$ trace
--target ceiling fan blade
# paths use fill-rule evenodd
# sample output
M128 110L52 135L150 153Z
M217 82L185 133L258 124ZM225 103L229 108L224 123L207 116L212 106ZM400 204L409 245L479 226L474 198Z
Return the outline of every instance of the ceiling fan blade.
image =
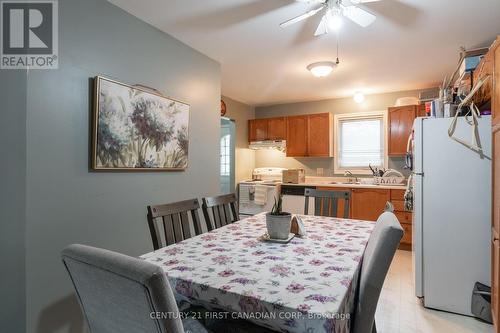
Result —
M366 3L376 2L383 1L381 0L349 0L349 1L352 5L356 5ZM295 0L298 1L300 0Z
M296 0L294 1L298 2L313 4L324 3L327 1L325 0ZM371 0L374 1L380 1L378 0Z
M328 33L327 19L326 16L323 16L314 34L315 37L323 35Z
M373 23L376 19L376 16L365 10L355 6L348 6L343 8L343 14L349 19L359 25L363 27L366 27Z
M280 27L284 27L283 28L291 25L308 18L315 15L326 7L324 4L319 7L320 8L313 9L304 14L298 16L283 22L280 25Z

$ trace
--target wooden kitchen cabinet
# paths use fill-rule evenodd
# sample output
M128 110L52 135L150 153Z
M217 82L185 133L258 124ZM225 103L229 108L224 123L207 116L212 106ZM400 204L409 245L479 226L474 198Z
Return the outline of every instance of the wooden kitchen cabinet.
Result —
M499 291L498 289L500 285L500 265L498 265L500 258L500 242L498 238L492 242L492 254L491 258L492 264L492 275L491 286L492 290L491 299L491 308L494 326L494 332L499 333L499 323L498 321L500 317L499 298Z
M492 67L492 77L489 91L485 91L486 96L489 92L491 96L492 114L492 165L492 216L491 255L492 265L491 269L492 299L491 307L494 326L494 332L500 333L500 302L499 298L500 278L500 207L500 35L493 45L485 58L492 60L491 69Z
M492 313L494 324L494 332L500 333L500 309L499 305L500 269L500 251L499 247L500 229L500 119L496 118L493 121L492 133L493 137L493 149L492 168L493 172L492 191L492 234L491 249L492 265L491 269L492 295ZM500 113L500 110L497 105L495 112ZM500 85L499 80L494 83ZM496 98L500 98L498 94ZM497 94L500 92L494 92Z
M402 156L406 154L407 150L407 142L412 130L414 120L419 114L420 107L416 105L410 105L412 106L390 107L388 110L388 115L389 129L388 133L389 139L389 143L388 156Z
M319 114L313 114L308 116L308 134L307 138L308 150L308 156L313 157L329 157L333 156L333 133L332 129L333 119L331 113L323 113Z
M403 250L411 250L412 246L412 236L413 218L412 213L405 210L404 205L404 196L405 190L400 190L390 189L390 200L394 207L394 213L398 219L402 226L404 231L404 235L400 243L399 248Z
M287 117L287 157L333 157L333 119L331 113L322 113L320 114L313 114Z
M300 116L291 116L286 118L286 130L287 134L286 139L286 155L289 157L303 157L308 156L308 115L302 115Z
M285 140L286 138L286 118L284 117L281 117L277 118L269 118L268 121L268 126L267 139L270 140Z
M249 120L248 127L249 142L256 141L262 141L267 139L268 125L268 120L266 119L256 119L252 120Z
M255 141L274 140L284 140L286 137L286 128L285 117L279 117L277 118L271 118L257 119L249 120L248 125L248 138L249 142Z
M494 125L500 125L500 37L498 37L491 52L492 52L494 56L493 64L494 68L492 78L490 81L493 80L492 87L491 97L492 105L492 121Z
M376 221L383 212L386 204L390 199L390 190L384 189L358 188L352 188L351 205L351 218L356 219L363 220Z

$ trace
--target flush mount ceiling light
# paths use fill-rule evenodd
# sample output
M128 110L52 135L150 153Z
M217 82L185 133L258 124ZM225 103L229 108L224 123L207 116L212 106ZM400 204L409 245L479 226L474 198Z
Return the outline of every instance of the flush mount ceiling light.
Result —
M358 104L360 104L364 102L365 101L365 97L363 93L361 92L355 92L353 96L354 101Z
M329 75L333 70L333 69L336 65L336 63L332 62L317 62L311 64L307 66L307 69L316 77L325 77Z

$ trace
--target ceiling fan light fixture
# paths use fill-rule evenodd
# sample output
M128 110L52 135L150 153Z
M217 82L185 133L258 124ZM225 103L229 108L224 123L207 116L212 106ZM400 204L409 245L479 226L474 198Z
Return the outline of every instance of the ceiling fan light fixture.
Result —
M332 31L336 32L340 30L343 24L342 17L340 10L329 10L326 15L327 15L327 25L329 30Z
M334 62L317 62L311 64L307 66L307 69L316 77L325 77L331 74L331 73L336 65Z

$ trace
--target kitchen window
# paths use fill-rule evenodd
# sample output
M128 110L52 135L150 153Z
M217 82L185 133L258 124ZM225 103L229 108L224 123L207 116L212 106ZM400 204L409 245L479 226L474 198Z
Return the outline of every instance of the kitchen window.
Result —
M334 115L335 129L335 133L334 145L335 149L334 166L334 173L341 174L348 170L356 174L371 174L369 166L381 168L387 168L388 161L387 154L387 114L384 110L383 111L369 112Z
M230 135L229 134L223 136L220 141L220 175L223 176L229 176L230 174L230 158L231 160L230 151Z

